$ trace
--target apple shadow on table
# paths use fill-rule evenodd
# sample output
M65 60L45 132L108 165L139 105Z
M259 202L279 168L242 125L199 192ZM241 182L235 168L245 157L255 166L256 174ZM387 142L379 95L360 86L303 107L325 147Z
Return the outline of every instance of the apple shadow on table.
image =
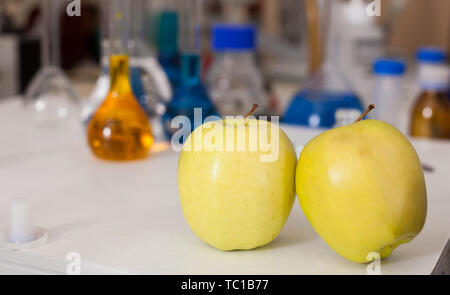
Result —
M264 250L272 250L280 248L289 247L295 245L312 241L320 238L308 222L305 217L300 215L299 212L292 212L293 214L289 218L287 222L282 230L278 236L269 244L257 249ZM293 208L293 210L297 210L299 208Z

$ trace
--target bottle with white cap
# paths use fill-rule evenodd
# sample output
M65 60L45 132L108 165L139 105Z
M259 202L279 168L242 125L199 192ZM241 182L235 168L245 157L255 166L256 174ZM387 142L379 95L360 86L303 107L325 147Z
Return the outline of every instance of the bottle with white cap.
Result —
M387 58L382 58L376 60L373 66L374 72L376 76L375 99L374 99L376 107L372 114L377 120L381 120L390 123L406 134L407 128L407 118L409 115L405 106L404 93L405 93L404 84L405 63L401 59Z
M448 64L446 64L446 55L444 50L437 48L427 47L419 50L417 56L419 63L419 83L421 90L420 94L413 109L410 130L411 136L434 138L450 138L450 106L447 97L447 93L449 86L450 70Z

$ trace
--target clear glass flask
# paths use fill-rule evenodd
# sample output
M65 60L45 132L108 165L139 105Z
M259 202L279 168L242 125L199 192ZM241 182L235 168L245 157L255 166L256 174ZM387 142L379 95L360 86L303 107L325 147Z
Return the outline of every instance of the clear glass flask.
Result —
M129 41L130 51L130 77L132 89L135 96L151 120L153 135L157 141L165 141L166 139L162 124L162 116L166 111L166 104L169 102L173 95L172 87L164 70L160 64L152 47L149 29L152 23L148 23L150 11L147 0L130 0L132 14L131 29L131 37Z
M25 104L28 110L32 111L32 116L37 126L60 126L64 123L72 123L79 122L79 104L80 100L70 81L61 69L59 65L60 62L59 57L60 50L59 35L59 14L61 11L61 2L56 0L41 0L41 6L43 25L42 29L41 48L41 53L42 67L30 83L25 92Z
M161 109L160 105L170 100L172 96L172 89L167 76L157 60L153 49L151 45L148 29L150 26L146 21L149 10L147 6L147 0L130 0L132 14L131 29L131 37L129 41L130 50L131 80L133 91L135 95L140 103L150 116L161 115L158 111Z

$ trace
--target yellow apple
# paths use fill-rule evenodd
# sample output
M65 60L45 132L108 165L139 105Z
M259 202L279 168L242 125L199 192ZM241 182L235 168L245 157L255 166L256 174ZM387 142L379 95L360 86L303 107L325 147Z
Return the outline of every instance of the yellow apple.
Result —
M372 252L376 252L383 258L389 256L396 247L413 239L421 230L425 221L427 209L426 187L420 161L415 150L406 137L390 124L376 120L366 120L327 131L311 140L303 149L296 170L296 189L302 209L313 227L326 243L338 253L351 261L363 263L373 259Z
M230 119L202 124L187 138L179 158L178 167L178 185L179 195L184 215L193 232L203 241L221 250L251 249L268 244L278 235L290 213L295 196L295 177L296 155L292 143L278 125L254 119Z

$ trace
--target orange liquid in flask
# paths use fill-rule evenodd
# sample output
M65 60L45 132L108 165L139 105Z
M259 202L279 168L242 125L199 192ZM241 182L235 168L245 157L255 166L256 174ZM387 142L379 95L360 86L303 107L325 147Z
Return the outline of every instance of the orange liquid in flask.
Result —
M95 155L101 158L109 160L131 160L140 159L146 157L154 141L149 121L147 116L140 106L133 94L129 80L128 55L112 55L110 59L110 74L111 86L106 98L91 120L88 126L88 142L90 147Z

